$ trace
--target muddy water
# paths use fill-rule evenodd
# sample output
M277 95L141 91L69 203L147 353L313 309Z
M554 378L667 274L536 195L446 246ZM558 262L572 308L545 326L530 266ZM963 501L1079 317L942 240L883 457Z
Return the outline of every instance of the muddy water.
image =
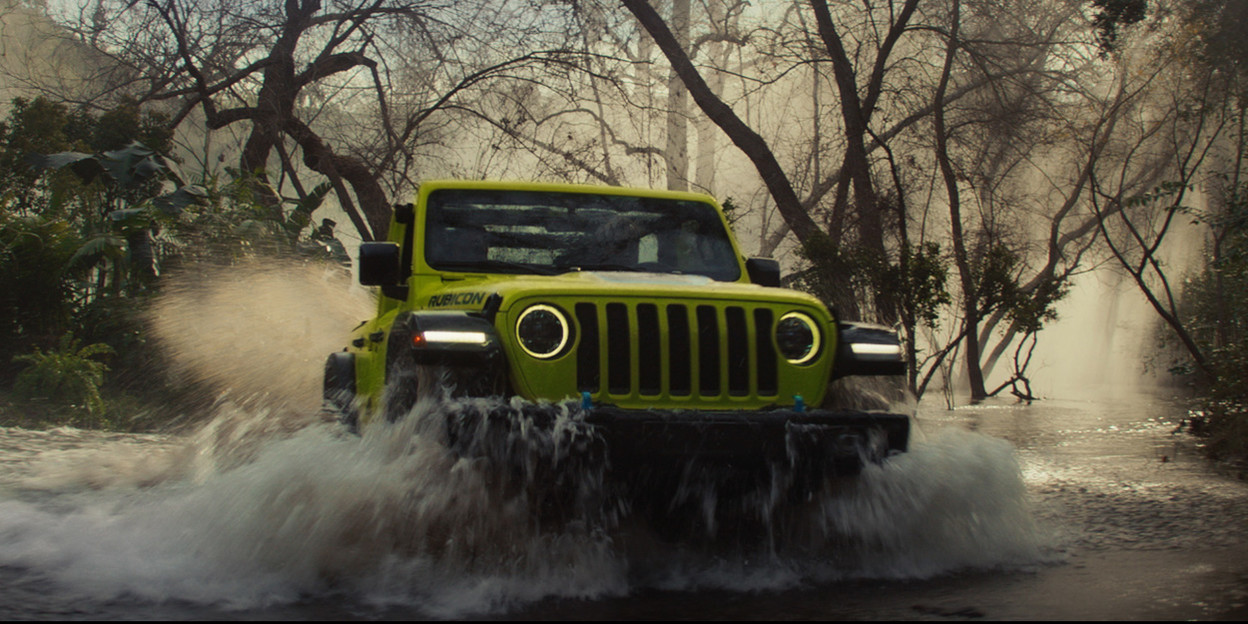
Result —
M1248 613L1248 486L1204 463L1189 440L1171 433L1183 412L1175 402L1134 393L1088 401L1049 400L1030 405L1003 403L952 410L920 405L912 450L798 507L765 514L764 530L745 539L673 541L624 509L553 523L534 512L531 499L507 486L482 462L462 459L444 449L436 423L464 404L422 402L406 420L350 436L308 404L336 330L367 314L366 298L323 305L343 288L338 277L300 269L189 285L162 303L159 332L184 373L219 387L221 397L194 432L178 436L0 429L0 619L323 619L328 618L697 619L1236 619ZM261 313L238 306L251 292L282 301ZM253 357L238 357L239 345L265 344ZM599 484L587 477L574 486L592 489Z

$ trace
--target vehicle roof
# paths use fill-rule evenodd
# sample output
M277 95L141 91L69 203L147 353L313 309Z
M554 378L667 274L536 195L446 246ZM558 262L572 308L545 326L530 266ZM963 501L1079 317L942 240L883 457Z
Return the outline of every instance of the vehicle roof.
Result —
M423 195L438 189L518 190L523 191L577 193L647 197L706 202L718 205L717 201L708 194L684 191L676 191L601 185L499 180L467 180L441 179L421 182L418 192Z

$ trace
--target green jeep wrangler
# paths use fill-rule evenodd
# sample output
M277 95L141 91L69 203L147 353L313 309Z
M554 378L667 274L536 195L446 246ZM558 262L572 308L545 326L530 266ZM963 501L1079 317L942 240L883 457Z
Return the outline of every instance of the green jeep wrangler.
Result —
M709 196L691 193L574 185L440 180L421 184L415 204L396 207L387 242L364 243L359 250L360 283L381 288L376 316L355 329L349 347L328 358L324 379L325 401L351 428L405 417L422 393L453 391L460 396L519 398L486 415L470 409L446 417L445 439L452 450L473 455L502 454L513 443L485 444L478 439L484 429L511 431L550 425L560 412L590 434L599 459L614 478L680 474L690 461L733 469L723 474L793 472L792 487L811 491L826 477L857 474L864 461L880 461L906 448L910 421L902 414L825 409L830 381L848 375L901 375L905 369L896 333L881 327L840 321L813 296L780 287L779 264L767 258L744 259L719 205Z

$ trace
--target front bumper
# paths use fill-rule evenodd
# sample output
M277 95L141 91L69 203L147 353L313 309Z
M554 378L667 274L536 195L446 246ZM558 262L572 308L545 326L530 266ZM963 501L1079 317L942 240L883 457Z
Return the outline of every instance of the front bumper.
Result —
M865 462L878 462L907 448L910 424L907 415L843 410L781 410L750 412L642 412L597 406L585 415L585 421L596 428L605 441L613 472L657 463L668 464L674 461L688 461L747 469L777 468L819 473L824 476L851 476L857 474Z
M580 405L527 405L519 409L512 405L484 411L467 410L451 415L448 425L450 446L464 456L485 457L503 465L524 466L531 475L534 458L555 472L590 467L604 470L615 479L623 482L651 481L666 474L687 473L692 466L702 473L718 475L725 481L738 478L744 473L758 476L781 471L795 476L799 482L815 484L828 477L857 475L867 462L878 462L907 449L911 421L906 415L846 410L778 410L734 412L627 410L603 405L581 410Z

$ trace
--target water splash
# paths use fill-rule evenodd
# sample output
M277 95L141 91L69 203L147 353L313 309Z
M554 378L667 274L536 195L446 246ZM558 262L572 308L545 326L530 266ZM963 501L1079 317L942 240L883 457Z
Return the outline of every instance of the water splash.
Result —
M375 301L369 292L353 284L350 273L334 265L269 259L233 266L196 266L166 279L164 290L149 311L150 330L158 345L169 357L176 375L183 379L207 384L218 394L226 394L235 402L261 405L270 410L288 410L305 418L319 406L321 376L326 356L346 346L349 330L374 314Z
M117 487L46 497L46 490L33 501L8 500L0 504L0 564L38 570L62 586L96 601L127 595L154 601L186 600L237 608L253 608L341 591L377 604L404 600L435 612L460 609L491 611L495 604L535 594L590 596L619 587L623 569L605 536L576 523L563 524L558 532L543 531L525 497L495 486L488 465L456 456L439 440L416 432L415 419L372 427L360 438L346 434L334 424L316 424L263 444L249 461L188 481L169 480L143 489ZM437 413L437 409L421 404L416 409Z
M895 457L885 464L866 468L848 496L826 496L819 501L819 518L830 535L848 536L854 573L873 577L922 578L958 569L1021 565L1043 561L1048 540L1032 517L1022 476L1011 446L1002 440L958 429L946 429L913 445L909 452Z
M100 602L126 597L151 602L183 601L241 610L344 595L361 608L404 606L437 618L496 613L549 597L593 598L624 595L642 588L776 589L815 579L928 577L957 569L1025 565L1044 560L1046 540L1032 522L1020 471L1009 444L980 434L949 430L915 442L910 452L867 470L854 482L832 483L809 503L787 504L771 490L737 502L763 520L761 540L669 540L628 506L611 502L599 472L580 467L567 474L568 441L577 439L578 415L564 410L548 427L514 427L505 439L523 461L503 469L469 452L450 451L445 424L450 416L524 410L522 404L424 398L404 420L370 426L358 437L318 413L320 367L325 354L341 347L344 332L369 313L367 299L332 303L317 298L352 297L340 281L303 266L203 277L194 285L171 290L157 307L162 340L182 363L179 370L215 385L223 395L198 430L185 436L120 436L46 453L21 467L0 504L0 567L26 570L71 597ZM574 491L572 511L551 520L534 491ZM716 492L693 489L685 493L700 505L715 505ZM263 295L265 312L246 308Z
M76 490L40 490L0 504L0 565L35 571L65 593L83 600L106 601L126 596L154 602L187 601L230 609L251 609L337 595L351 596L352 603L377 608L401 605L438 617L504 612L547 597L592 598L623 595L642 588L756 590L789 588L804 582L859 578L924 578L962 569L1026 566L1045 560L1045 541L1030 518L1024 489L1009 444L985 436L952 430L935 436L884 465L867 469L857 483L833 485L813 502L778 513L768 547L739 543L670 542L640 519L624 514L610 522L578 521L545 524L527 493L503 486L488 463L458 456L417 423L449 406L420 403L410 420L371 427L358 439L330 423L318 423L261 445L247 462L180 480Z

